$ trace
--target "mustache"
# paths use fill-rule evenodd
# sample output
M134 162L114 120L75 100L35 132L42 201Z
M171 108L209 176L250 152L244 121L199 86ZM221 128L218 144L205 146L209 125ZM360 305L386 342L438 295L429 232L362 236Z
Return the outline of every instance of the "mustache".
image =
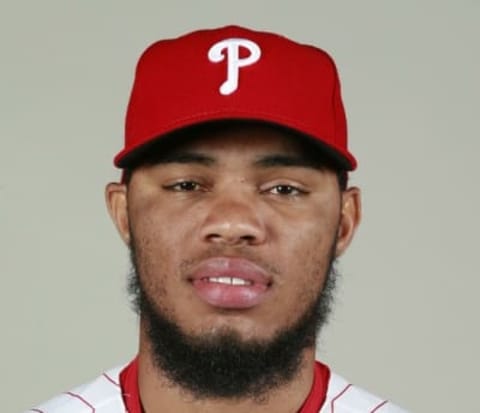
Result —
M262 268L268 273L274 276L277 276L281 274L280 269L275 265L261 257L248 246L229 247L220 245L209 246L208 249L192 258L182 260L179 266L180 272L184 274L189 272L194 267L203 261L217 257L224 257L239 258L247 260Z

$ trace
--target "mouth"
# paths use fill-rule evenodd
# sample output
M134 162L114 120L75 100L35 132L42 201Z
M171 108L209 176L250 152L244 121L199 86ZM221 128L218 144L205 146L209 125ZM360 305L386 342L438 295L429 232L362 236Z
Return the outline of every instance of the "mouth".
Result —
M212 283L218 283L227 285L238 286L252 285L254 284L252 281L243 279L244 278L232 277L225 276L223 277L214 277L202 278L201 281L204 281Z
M194 270L189 279L198 298L208 305L219 308L226 309L248 309L259 305L265 300L272 285L272 279L262 268L248 260L240 258L222 257L216 257L201 262Z

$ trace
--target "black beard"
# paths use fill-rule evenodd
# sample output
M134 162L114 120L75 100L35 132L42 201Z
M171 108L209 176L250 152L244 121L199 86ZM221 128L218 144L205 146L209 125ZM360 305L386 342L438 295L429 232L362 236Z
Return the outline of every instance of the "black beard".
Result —
M147 335L151 344L153 360L157 367L172 382L187 391L195 398L226 398L233 399L250 398L260 401L265 399L269 391L278 388L292 380L299 371L302 364L303 350L314 347L317 334L326 323L331 309L336 280L336 272L334 266L334 245L331 250L327 275L325 283L311 304L293 325L278 332L271 340L244 340L234 331L227 329L214 335L204 336L186 335L164 311L160 311L146 291L139 276L134 244L131 249L132 271L129 278L128 289L132 305L145 323Z

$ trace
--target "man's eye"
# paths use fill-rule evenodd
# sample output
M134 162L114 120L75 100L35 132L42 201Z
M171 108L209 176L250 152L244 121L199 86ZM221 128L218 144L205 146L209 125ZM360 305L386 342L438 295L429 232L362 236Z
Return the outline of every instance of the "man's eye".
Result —
M276 185L269 190L269 192L278 195L288 195L292 196L299 195L303 193L305 193L295 186L289 185Z
M165 188L175 191L184 192L193 191L197 191L200 189L200 185L196 182L192 181L183 181L168 186Z

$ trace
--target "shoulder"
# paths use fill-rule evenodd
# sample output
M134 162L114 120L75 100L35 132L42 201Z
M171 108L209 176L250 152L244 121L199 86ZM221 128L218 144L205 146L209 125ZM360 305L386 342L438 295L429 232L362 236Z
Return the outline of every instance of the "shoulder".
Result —
M328 387L326 400L319 413L407 413L409 412L395 405L389 401L376 396L361 388L348 382L346 379L332 372L330 378Z
M23 413L124 413L125 409L121 393L119 381L119 375L123 365L105 372L93 381L66 392L36 407Z

